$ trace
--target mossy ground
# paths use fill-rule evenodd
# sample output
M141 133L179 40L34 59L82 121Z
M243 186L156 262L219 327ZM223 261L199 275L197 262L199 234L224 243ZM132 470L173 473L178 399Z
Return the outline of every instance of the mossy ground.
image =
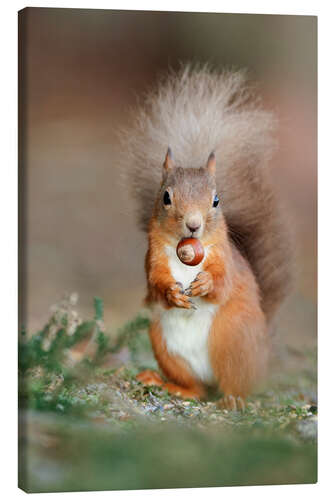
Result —
M20 487L31 492L185 487L263 484L311 483L316 481L317 468L316 439L317 417L315 352L299 352L304 362L297 373L275 373L263 391L252 396L244 413L223 410L216 395L204 402L178 399L157 387L145 387L135 380L135 376L141 368L156 368L147 335L148 320L141 315L110 339L103 333L101 302L97 302L95 319L91 322L73 324L72 309L66 306L56 312L44 332L20 341ZM63 332L60 336L63 342L57 340L61 327Z

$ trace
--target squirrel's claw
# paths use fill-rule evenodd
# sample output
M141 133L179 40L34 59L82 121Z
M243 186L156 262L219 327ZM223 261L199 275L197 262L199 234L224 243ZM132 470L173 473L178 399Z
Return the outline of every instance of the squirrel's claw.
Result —
M170 306L188 309L192 309L196 308L194 304L190 300L184 291L182 283L177 282L168 289L166 293L166 297L167 301Z
M240 396L234 397L235 396L229 394L221 399L220 401L219 399L219 406L224 409L232 411L237 411L244 412L245 410L245 404L244 400Z
M189 287L185 291L186 296L204 296L211 292L213 288L213 281L210 273L205 271L204 271L197 274L196 278L192 281Z
M176 284L179 288L180 293L184 294L182 293L184 293L184 288L182 283L177 281Z

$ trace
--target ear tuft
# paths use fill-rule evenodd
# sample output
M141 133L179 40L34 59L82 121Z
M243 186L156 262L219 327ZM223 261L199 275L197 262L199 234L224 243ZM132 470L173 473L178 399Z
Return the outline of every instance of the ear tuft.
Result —
M168 147L168 148L164 163L163 164L163 178L165 178L168 173L174 168L173 156L172 151L170 147Z
M206 168L208 171L210 175L214 176L216 171L216 158L214 152L211 152L209 156L207 161Z

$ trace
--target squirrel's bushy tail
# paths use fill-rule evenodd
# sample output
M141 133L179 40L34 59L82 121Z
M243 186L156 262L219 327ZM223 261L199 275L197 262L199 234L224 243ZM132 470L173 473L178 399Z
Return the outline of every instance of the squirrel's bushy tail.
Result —
M275 125L274 117L264 110L248 85L245 72L226 71L221 73L212 71L205 66L201 68L186 66L178 73L170 73L160 83L156 90L147 96L144 105L135 115L133 128L124 134L124 169L133 193L139 205L139 217L142 228L146 230L161 181L161 168L168 145L172 148L176 164L185 167L200 167L205 165L209 154L214 150L217 161L217 185L223 204L223 212L227 222L231 238L248 260L256 276L261 292L263 309L269 320L288 292L291 277L287 225L282 216L265 167L270 159L275 146L272 133Z

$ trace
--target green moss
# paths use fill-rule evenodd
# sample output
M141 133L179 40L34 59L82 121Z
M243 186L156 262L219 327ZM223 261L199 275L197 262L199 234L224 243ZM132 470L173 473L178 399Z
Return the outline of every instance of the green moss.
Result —
M270 380L269 389L250 398L245 413L222 410L216 396L207 401L182 400L157 387L145 387L134 378L142 367L156 368L147 333L149 320L141 314L115 333L105 331L103 323L103 302L95 298L95 317L88 321L78 321L71 307L66 303L56 310L43 330L31 336L22 331L19 343L20 441L20 486L29 492L210 486L257 484L311 483L316 481L316 429L317 419L315 354L307 353L305 367L296 374L278 374ZM71 356L72 350L85 341L84 354L78 359ZM129 353L126 364L121 365L116 358L119 353Z

